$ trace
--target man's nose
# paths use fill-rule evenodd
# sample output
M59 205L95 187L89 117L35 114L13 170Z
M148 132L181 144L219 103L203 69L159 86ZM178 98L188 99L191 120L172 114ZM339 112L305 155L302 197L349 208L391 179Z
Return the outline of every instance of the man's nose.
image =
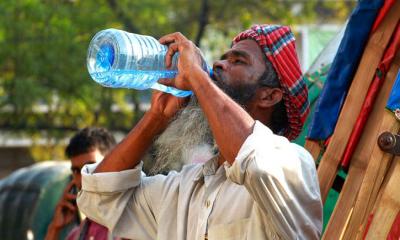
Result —
M219 70L223 70L223 71L227 70L228 66L227 64L229 63L225 60L216 60L218 61L214 62L213 67L214 70L219 69Z

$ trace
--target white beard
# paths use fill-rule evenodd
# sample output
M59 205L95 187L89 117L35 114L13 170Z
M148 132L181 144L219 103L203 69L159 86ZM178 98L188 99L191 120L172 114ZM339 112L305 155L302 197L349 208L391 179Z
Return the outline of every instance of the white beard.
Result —
M208 160L214 156L217 149L207 120L202 110L198 104L197 99L193 96L190 100L189 104L177 114L177 117L172 121L164 132L156 139L154 144L155 148L156 161L150 172L153 174L158 173L162 170L167 168L169 170L180 170L183 165L191 163L202 163Z

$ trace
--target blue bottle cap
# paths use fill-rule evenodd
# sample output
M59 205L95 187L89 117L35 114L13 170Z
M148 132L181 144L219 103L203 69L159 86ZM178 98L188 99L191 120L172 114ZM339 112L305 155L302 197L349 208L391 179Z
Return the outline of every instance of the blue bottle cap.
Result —
M213 78L213 70L214 69L210 68L209 73L210 78Z
M112 66L114 62L115 53L114 48L110 43L104 43L106 44L102 44L99 50L96 55L96 68L101 71L108 71Z

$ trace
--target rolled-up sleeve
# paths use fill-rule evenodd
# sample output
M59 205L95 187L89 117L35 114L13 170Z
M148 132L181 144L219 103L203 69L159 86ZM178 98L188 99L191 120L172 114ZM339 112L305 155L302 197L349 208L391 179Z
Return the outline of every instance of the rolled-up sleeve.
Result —
M79 209L88 217L96 222L105 226L116 236L129 238L146 239L155 239L157 235L156 207L152 200L148 198L143 186L147 184L153 186L146 190L150 192L152 187L155 189L152 193L154 200L161 197L156 195L157 191L156 189L161 187L162 180L163 176L158 176L146 178L142 172L142 162L132 169L119 172L97 173L93 173L98 164L85 165L82 171L82 189L78 195L77 201Z
M239 151L234 163L232 165L226 164L227 177L232 181L238 184L244 185L251 195L262 213L272 223L279 234L289 239L319 239L322 229L322 206L317 176L314 162L311 156L306 150L299 146L289 142L286 138L273 134L271 130L256 120L253 132L246 140Z

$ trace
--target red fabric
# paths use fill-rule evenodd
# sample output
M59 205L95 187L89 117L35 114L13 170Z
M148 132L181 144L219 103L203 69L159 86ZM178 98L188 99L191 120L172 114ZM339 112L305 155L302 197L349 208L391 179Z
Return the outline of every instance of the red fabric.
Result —
M398 213L395 220L392 225L391 229L387 237L387 240L399 240L400 238L400 212L398 212Z
M395 2L397 0L385 0L384 3L384 4L379 11L379 12L376 18L373 26L371 32L372 34L375 31L382 21L392 6Z
M342 167L346 169L348 168L350 160L359 141L359 139L364 129L366 122L373 107L374 103L379 91L385 80L385 76L390 67L396 53L400 45L400 24L398 24L387 49L386 50L377 70L377 73L371 83L362 107L354 127L343 155L342 162Z
M264 52L269 60L272 64L279 78L284 94L283 98L286 108L288 118L289 126L282 134L290 140L294 140L299 134L309 112L308 91L304 79L303 79L295 48L295 41L294 36L289 27L276 25L254 25L249 29L237 35L233 40L233 44L245 39L251 39L255 40Z
M66 238L66 240L76 240L79 238L83 224L87 221L89 225L86 233L84 239L106 240L108 240L108 229L105 227L87 218L83 221L81 225L76 227L71 230ZM115 238L112 239L116 240L120 240L120 238L113 237Z
M374 215L375 214L370 214L368 217L368 219L366 225L365 232L364 230L363 240L365 240L366 237L368 233L370 225L371 225Z

